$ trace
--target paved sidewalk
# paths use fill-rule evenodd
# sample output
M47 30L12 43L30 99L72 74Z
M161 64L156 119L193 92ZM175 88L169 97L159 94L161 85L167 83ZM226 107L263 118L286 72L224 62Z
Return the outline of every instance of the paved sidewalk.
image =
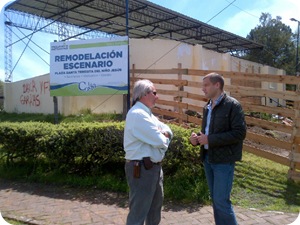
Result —
M53 225L57 224L64 225L86 225L90 224L97 225L124 225L128 211L127 196L114 193L105 192L94 189L63 188L58 186L38 184L33 184L0 180L0 211L3 217L16 219L28 224L49 225ZM208 206L194 205L185 206L166 203L163 210L161 225L208 225L213 224L212 208ZM293 223L297 219L297 214L274 212L262 212L235 207L236 214L240 225L248 225L257 224L262 225L269 224L284 225Z

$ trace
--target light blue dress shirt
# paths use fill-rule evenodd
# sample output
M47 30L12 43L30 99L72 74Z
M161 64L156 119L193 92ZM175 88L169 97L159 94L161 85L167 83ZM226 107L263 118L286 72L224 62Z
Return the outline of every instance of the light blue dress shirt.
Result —
M172 132L168 125L165 124L160 121L152 114L150 109L141 102L137 102L129 111L127 114L124 132L124 142L125 158L128 160L141 160L145 157L150 157L154 163L161 162L164 157L169 145L170 140L173 136ZM163 134L165 132L169 132L170 139Z
M212 101L211 99L207 107L208 111L206 124L205 131L205 135L209 135L209 128L211 120L212 106ZM216 103L215 106L218 105L222 98L223 98L224 94L221 94L217 99L215 103ZM205 144L204 147L206 149L208 149L208 144Z

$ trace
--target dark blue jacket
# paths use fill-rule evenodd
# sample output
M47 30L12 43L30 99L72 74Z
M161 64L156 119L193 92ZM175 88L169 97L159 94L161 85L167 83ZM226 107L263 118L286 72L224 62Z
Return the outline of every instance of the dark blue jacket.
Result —
M219 104L214 107L212 111L208 139L209 145L209 149L205 151L204 146L201 146L200 158L203 162L205 154L208 154L210 163L232 163L238 161L242 159L242 154L243 140L245 139L247 127L245 122L244 113L240 104L237 100L225 94ZM208 110L207 105L203 108L202 133L205 133L206 121Z

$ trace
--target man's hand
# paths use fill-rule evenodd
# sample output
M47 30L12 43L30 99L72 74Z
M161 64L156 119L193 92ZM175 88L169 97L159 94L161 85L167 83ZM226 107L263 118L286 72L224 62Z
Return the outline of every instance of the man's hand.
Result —
M194 146L199 144L198 140L197 139L197 134L193 132L190 137L190 141L193 146L194 144Z
M208 144L208 136L200 132L201 133L197 136L197 140L199 144L203 145Z

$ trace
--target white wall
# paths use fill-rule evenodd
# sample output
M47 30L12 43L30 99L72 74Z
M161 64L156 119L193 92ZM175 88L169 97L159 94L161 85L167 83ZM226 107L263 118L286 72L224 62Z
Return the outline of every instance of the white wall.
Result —
M255 73L284 74L284 71L230 56L230 53L223 54L208 50L199 45L194 46L170 40L130 39L129 45L130 65L135 64L136 69L163 69L178 68L178 63L181 63L182 68L224 71L233 71ZM8 112L22 112L51 114L54 110L53 99L50 95L49 87L50 89L49 74L44 75L12 83L5 83L4 97L5 95L4 109ZM58 97L58 108L60 113L65 115L81 113L80 110L91 109L93 113L123 113L123 95L101 95L99 96L82 96ZM169 78L177 79L177 75L155 75L135 74L135 76L148 79L168 77ZM157 85L157 88L168 89L167 85ZM160 96L161 99L170 100L171 96ZM188 79L199 80L202 77L194 77ZM195 92L201 92L201 88L195 88ZM283 86L276 86L280 90L284 88ZM268 89L269 83L263 85Z

